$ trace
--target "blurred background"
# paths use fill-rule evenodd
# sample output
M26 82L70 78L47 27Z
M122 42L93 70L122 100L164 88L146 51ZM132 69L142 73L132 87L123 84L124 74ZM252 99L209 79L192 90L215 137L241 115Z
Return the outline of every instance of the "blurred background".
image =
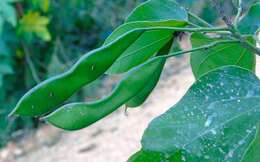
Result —
M188 63L188 57L179 57L168 62L158 86L147 102L140 108L131 110L126 114L122 108L107 118L88 128L77 132L64 132L54 128L37 119L21 117L17 118L7 118L8 113L12 110L19 99L24 93L38 83L67 69L81 56L85 53L102 45L105 38L118 26L124 22L124 18L130 13L133 8L143 1L139 0L27 0L0 0L0 162L18 161L23 162L69 162L73 161L96 162L112 161L117 162L124 161L140 147L140 139L143 131L152 118L162 113L179 100L192 83L193 79ZM71 101L93 100L105 95L111 90L117 81L117 77L111 77L103 76L102 78L82 90L69 99ZM177 0L184 6L212 24L221 24L211 0ZM223 1L223 6L228 15L233 15L237 12L231 0ZM243 3L245 9L255 0L248 0Z

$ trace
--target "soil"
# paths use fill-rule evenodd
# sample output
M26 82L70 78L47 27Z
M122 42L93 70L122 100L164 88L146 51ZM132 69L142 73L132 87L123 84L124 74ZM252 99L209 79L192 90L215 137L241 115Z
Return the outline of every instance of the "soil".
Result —
M188 65L188 57L172 59L168 61L168 62L158 85L145 104L138 108L132 109L128 109L127 112L122 108L89 127L79 131L73 132L67 132L53 127L49 125L45 125L34 133L29 135L25 138L16 143L10 142L6 148L0 151L0 162L122 162L127 160L129 156L130 156L141 148L140 141L143 133L148 124L154 117L158 116L174 105L185 93L194 81L191 71Z

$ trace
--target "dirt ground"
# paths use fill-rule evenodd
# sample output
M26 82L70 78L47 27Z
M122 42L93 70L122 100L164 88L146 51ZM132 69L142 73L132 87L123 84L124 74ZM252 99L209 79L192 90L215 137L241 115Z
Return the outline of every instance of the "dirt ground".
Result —
M155 117L161 114L176 103L185 93L194 80L190 69L188 65L188 58L181 58L177 59L172 59L168 62L161 79L157 87L144 105L135 109L129 109L126 116L123 107L104 119L85 129L74 132L65 132L48 125L44 126L24 139L17 143L10 143L5 149L0 151L0 162L122 162L127 160L127 158L140 149L140 140L145 129L150 121Z

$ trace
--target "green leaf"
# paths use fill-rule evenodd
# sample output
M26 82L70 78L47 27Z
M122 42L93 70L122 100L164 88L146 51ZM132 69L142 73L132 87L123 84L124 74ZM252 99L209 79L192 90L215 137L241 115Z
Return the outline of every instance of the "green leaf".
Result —
M14 8L10 3L14 2L16 1L6 0L1 0L0 3L0 17L4 20L9 23L13 26L16 26L17 23L16 12Z
M20 19L19 24L17 31L18 35L23 36L26 40L31 41L34 35L38 36L40 38L45 41L49 41L51 40L51 36L47 28L47 26L49 23L49 18L44 16L42 16L37 12L33 12L31 11L26 14Z
M245 153L241 162L259 162L260 160L260 126L258 125L254 140L253 140L248 148Z
M238 43L228 43L230 44L226 44L218 45L205 51L206 50L194 52L191 54L190 61L193 73L194 74L196 78L198 78L204 74L219 67L229 65L236 65L247 69L253 71L255 70L255 65L256 59L254 54L250 51L244 48ZM220 40L221 39L211 38L199 33L195 33L191 35L191 40L193 48L196 47ZM249 38L250 41L253 42L252 38Z
M180 151L175 153L176 154L169 155L159 152L148 151L140 150L140 151L134 154L128 161L129 162L167 162L165 161L172 162L180 162L181 160L181 153Z
M175 1L169 0L150 0L144 3L143 3L136 8L129 16L124 24L118 28L109 36L105 42L105 44L109 43L122 34L128 31L140 28L155 27L155 26L174 27L182 27L187 25L187 13L184 8L180 7ZM138 65L144 62L154 55L160 49L172 38L173 31L154 30L154 31L145 32L139 39L126 50L112 66L107 72L109 74L116 74L125 72Z
M109 74L114 74L121 73L125 72L149 59L150 57L155 55L157 51L165 45L172 37L172 31L163 31L158 30L154 31L149 31L144 33L118 58L112 66L107 72Z
M126 22L139 21L155 21L172 20L170 19L179 20L187 20L187 15L186 10L182 7L181 7L173 0L148 0L140 5L132 11L132 12L128 17L126 21Z
M0 15L0 36L1 36L3 29L4 24L4 20Z
M161 27L182 27L187 25L187 21L183 20L167 20L163 21L138 21L126 23L120 26L112 32L112 34L105 40L104 45L105 45L113 41L122 35L132 30L143 28Z
M34 6L38 7L44 12L48 12L48 11L50 7L50 0L31 0L31 2Z
M238 23L238 30L243 34L249 34L254 35L256 32L260 27L260 18L259 20L260 14L260 2L253 4L249 10L244 16Z
M191 87L182 99L165 113L152 121L146 129L142 139L142 151L157 152L164 154L164 159L160 161L169 161L169 157L181 151L181 161L196 162L208 161L217 162L221 161L238 162L254 138L256 130L256 126L260 119L260 80L251 72L245 69L240 68L236 66L226 66L210 72L203 76L195 83ZM136 162L142 161L133 161Z

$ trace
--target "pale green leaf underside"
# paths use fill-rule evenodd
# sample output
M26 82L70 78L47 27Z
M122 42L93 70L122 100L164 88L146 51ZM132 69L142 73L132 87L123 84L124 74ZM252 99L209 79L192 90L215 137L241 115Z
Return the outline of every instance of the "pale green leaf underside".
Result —
M260 117L260 81L254 74L247 70L232 66L227 66L208 73L202 77L190 88L186 94L178 103L165 113L151 122L144 134L142 140L142 152L153 152L160 153L160 157L161 161L170 160L174 154L181 152L180 162L184 159L189 162L199 161L228 162L235 162L239 161L254 137L256 129L256 125L259 121ZM144 155L139 152L140 157ZM136 162L141 162L138 160L132 160ZM134 155L135 159L139 159Z

